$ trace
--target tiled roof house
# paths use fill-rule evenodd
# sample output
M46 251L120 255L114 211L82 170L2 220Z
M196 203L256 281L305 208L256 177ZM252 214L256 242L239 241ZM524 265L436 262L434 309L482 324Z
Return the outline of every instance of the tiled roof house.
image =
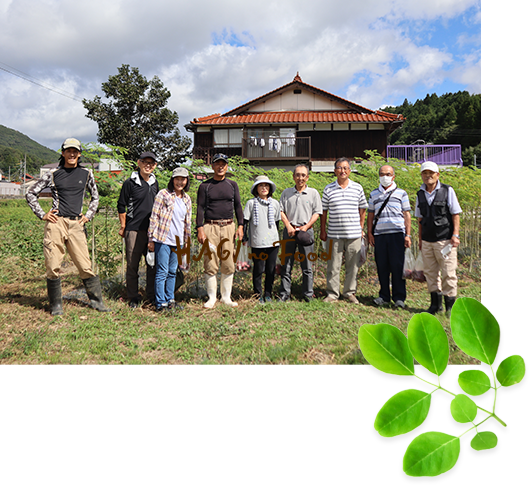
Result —
M378 110L371 110L303 82L298 73L291 82L225 113L196 118L185 127L188 131L193 132L194 140L193 156L210 162L214 153L222 152L230 156L238 155L263 168L291 168L298 163L308 163L313 171L333 171L333 161L342 156L351 158L364 157L366 149L377 150L381 155L386 156L387 139L390 133L401 126L405 120L402 116Z

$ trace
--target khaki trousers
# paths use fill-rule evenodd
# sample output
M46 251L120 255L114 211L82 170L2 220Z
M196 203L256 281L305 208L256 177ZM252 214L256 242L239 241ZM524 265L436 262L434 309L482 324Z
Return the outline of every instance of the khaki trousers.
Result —
M48 279L56 279L60 277L60 269L65 253L65 245L72 260L77 268L82 279L86 279L96 276L92 269L91 261L89 255L87 242L83 224L80 224L78 220L71 220L67 218L59 217L57 223L46 222L44 232L44 250L46 273Z
M204 273L211 275L216 275L220 265L222 274L229 275L235 273L235 265L233 257L234 253L235 229L235 224L233 223L225 226L221 226L213 224L205 224L203 228L211 254L211 258L204 254ZM220 248L220 243L223 239L227 239L223 243ZM214 250L210 245L216 246ZM218 257L220 252L221 258Z
M345 260L345 276L342 297L347 298L351 295L355 295L357 287L357 275L359 267L359 263L361 246L361 237L353 239L344 239L330 240L329 242L332 253L327 265L327 295L332 298L338 299L340 295L340 271L342 263L343 255Z
M452 241L446 240L434 242L430 242L422 240L422 254L424 266L424 273L427 283L429 293L436 292L441 293L446 296L453 297L457 297L457 277L456 273L457 265L457 249L453 247L446 260L440 251Z

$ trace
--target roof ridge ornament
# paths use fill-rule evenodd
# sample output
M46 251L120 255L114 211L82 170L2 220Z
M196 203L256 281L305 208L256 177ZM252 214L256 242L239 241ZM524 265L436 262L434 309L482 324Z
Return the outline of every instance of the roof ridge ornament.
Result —
M302 82L302 80L300 76L298 70L297 73L293 80L293 82Z

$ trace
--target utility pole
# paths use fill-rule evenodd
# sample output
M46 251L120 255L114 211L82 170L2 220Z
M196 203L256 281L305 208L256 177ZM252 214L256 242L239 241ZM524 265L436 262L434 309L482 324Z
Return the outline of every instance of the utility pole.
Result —
M20 163L22 174L21 173L22 187L23 195L27 194L26 193L26 155L25 153L24 161L21 160Z

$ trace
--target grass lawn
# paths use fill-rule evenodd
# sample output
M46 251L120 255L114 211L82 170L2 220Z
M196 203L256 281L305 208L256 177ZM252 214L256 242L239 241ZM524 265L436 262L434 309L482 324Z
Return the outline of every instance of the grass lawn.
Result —
M199 274L189 275L178 300L185 309L158 315L148 304L133 311L126 305L123 283L114 283L105 296L106 303L113 311L109 313L99 313L86 306L84 291L75 291L83 286L72 264L66 264L63 278L64 316L53 317L49 314L46 292L46 282L43 262L22 264L18 257L7 257L0 271L0 363L7 364L366 364L357 342L358 329L364 324L391 323L406 333L406 327L413 314L423 311L431 301L425 283L408 281L407 309L377 308L370 303L377 296L378 286L373 257L370 253L368 261L361 269L358 282L359 306L344 302L324 303L325 292L324 263L318 263L315 279L316 300L310 303L299 300L301 275L298 267L293 273L293 292L295 299L290 302L260 305L251 295L251 273L238 273L232 297L240 304L237 308L229 308L219 303L211 310L204 310ZM461 268L459 272L459 295L480 299L480 277ZM461 353L450 338L450 364L464 364L477 363ZM449 317L438 315L449 336ZM274 288L280 283L277 276Z

